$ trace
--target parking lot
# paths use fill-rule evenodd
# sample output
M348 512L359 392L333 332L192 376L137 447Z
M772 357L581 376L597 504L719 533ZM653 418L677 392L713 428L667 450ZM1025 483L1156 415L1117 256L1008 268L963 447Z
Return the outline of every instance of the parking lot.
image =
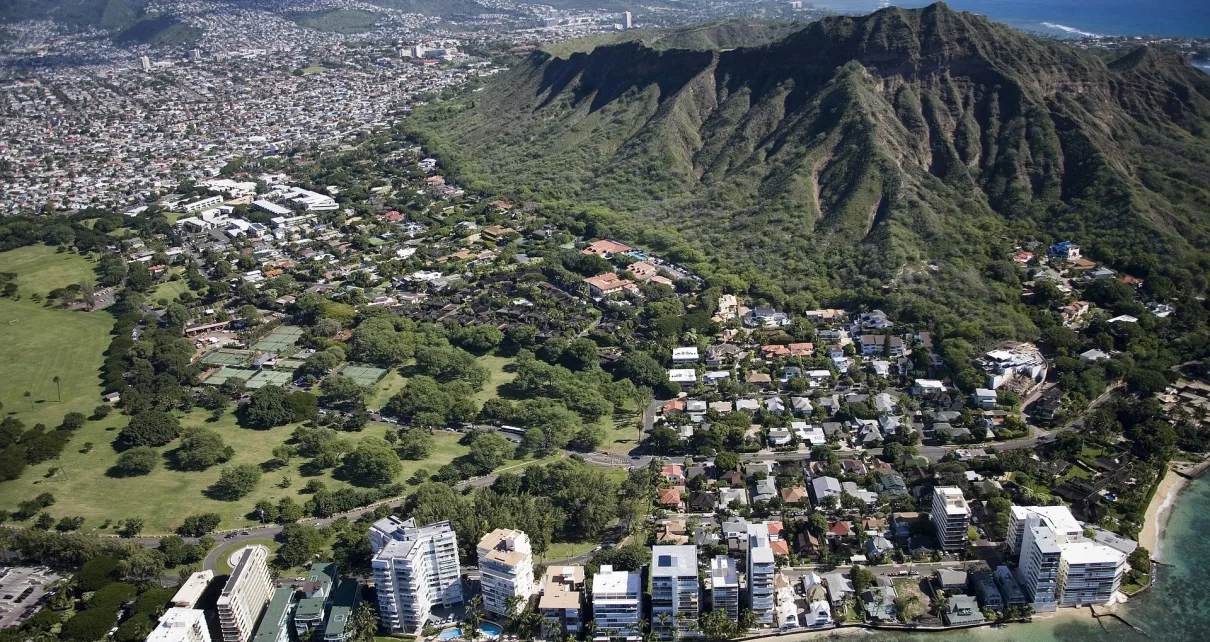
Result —
M58 575L46 567L0 567L0 629L18 625L36 612L40 602L46 593L46 587L59 579Z

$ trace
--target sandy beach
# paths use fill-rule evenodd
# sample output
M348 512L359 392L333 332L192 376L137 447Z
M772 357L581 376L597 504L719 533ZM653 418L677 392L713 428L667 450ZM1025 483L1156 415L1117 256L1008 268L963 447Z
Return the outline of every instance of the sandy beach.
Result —
M1184 475L1195 477L1210 464L1210 460L1182 466L1183 475L1178 473L1170 466L1152 498L1145 515L1145 523L1138 539L1140 545L1148 549L1152 554L1152 558L1162 562L1162 536L1171 508L1182 490L1190 483L1190 479Z

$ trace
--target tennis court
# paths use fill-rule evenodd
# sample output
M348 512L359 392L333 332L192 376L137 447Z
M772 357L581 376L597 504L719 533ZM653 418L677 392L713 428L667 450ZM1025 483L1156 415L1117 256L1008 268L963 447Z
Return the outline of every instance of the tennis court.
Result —
M249 379L246 384L248 389L257 389L269 385L284 386L292 381L292 374L288 371L261 370Z
M380 368L370 366L356 365L346 365L338 374L352 379L362 386L372 386L386 375L387 370Z
M220 385L232 378L238 378L248 382L253 376L257 374L256 370L228 367L224 366L220 371L207 378L203 383L207 385Z
M236 366L247 365L251 355L245 352L239 352L218 350L205 355L201 360L203 363L211 365Z
M279 354L289 347L293 346L297 340L303 333L302 327L294 326L290 326L284 325L276 328L254 345L253 349L260 352L271 352Z

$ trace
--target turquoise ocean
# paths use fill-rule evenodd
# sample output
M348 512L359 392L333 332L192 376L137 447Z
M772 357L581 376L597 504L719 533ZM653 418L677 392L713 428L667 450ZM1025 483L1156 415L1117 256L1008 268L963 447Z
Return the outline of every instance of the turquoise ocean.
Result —
M1144 635L1119 622L1103 619L1104 626L1089 617L1060 616L1051 618L1037 617L1032 623L1016 624L997 629L987 628L964 632L896 635L880 634L845 636L846 640L877 642L1210 642L1210 477L1205 477L1189 485L1172 507L1161 544L1162 557L1168 565L1157 568L1155 585L1149 590L1133 599L1119 611L1127 620L1144 631Z

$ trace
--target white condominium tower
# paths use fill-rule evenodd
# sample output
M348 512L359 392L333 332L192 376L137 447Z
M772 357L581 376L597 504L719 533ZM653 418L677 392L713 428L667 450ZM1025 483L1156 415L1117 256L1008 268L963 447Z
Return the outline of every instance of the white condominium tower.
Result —
M970 514L970 509L960 489L956 487L935 487L934 491L931 512L937 539L942 550L949 551L964 550L968 542L968 533Z
M377 588L380 619L384 628L411 633L419 631L427 620L434 605L448 607L462 602L458 547L454 531L448 520L417 528L413 519L401 520L392 516L376 521L369 530L373 555L372 566Z
M508 616L509 598L521 598L515 607L515 613L524 609L534 591L533 562L529 537L523 531L508 529L497 529L482 537L477 547L481 577L481 592L486 612L499 616Z
M198 609L174 607L168 609L159 619L155 629L147 637L145 642L211 642L204 611Z
M748 524L748 546L747 567L748 605L756 617L757 624L771 626L774 622L775 600L775 585L776 565L770 542L767 524Z
M700 611L700 585L698 573L697 548L692 545L659 545L653 547L651 572L652 610L650 624L653 631L659 639L681 639L701 636L696 626Z
M718 555L711 560L711 584L712 610L723 610L729 619L737 622L739 614L739 586L736 563L732 558L724 555Z
M1036 611L1053 611L1059 606L1077 606L1108 603L1119 587L1127 567L1126 554L1117 549L1084 537L1082 527L1065 506L1044 507L1013 507L1009 535L1010 546L1020 537L1018 570L1019 584Z
M599 572L593 575L592 594L592 605L593 617L596 627L593 639L596 642L623 639L629 642L635 642L641 639L641 632L639 628L641 604L640 574L614 570L611 565L601 565Z
M243 549L217 601L217 610L224 642L247 642L253 635L258 621L271 596L274 588L267 564L267 549L262 546L250 546Z

